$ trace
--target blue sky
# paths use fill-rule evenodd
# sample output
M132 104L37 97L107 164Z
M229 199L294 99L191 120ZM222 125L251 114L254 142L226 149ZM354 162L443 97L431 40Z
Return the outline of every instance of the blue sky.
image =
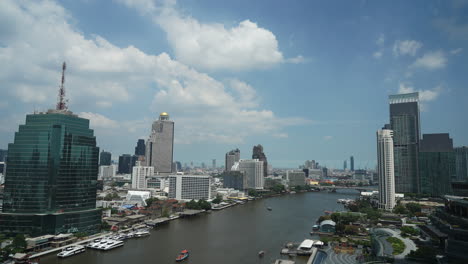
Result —
M163 111L168 112L176 124L175 160L210 163L213 158L223 165L225 152L236 147L240 148L242 158L250 158L253 145L262 144L269 160L274 167L296 167L308 159L314 159L330 167L341 168L344 159L354 154L357 167L373 167L375 163L375 133L388 119L388 94L419 91L421 95L422 133L449 132L456 146L468 145L466 116L468 96L467 54L468 50L468 1L281 1L261 0L257 1L131 0L99 1L17 1L7 0L0 4L0 148L6 148L19 124L24 123L25 114L55 106L61 62L65 60L68 64L66 85L70 108L74 112L91 120L91 126L96 132L99 147L115 154L132 153L137 139L148 137L152 121Z

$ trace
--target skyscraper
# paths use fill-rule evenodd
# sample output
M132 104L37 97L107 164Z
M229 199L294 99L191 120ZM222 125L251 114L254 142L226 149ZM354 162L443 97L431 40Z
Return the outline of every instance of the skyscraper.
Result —
M231 171L232 166L237 162L239 162L240 158L240 150L238 149L234 149L236 150L232 150L226 153L225 158L225 171Z
M212 159L212 168L215 169L216 167L216 159Z
M408 94L389 95L390 111L390 126L393 131L394 155L395 191L405 193L419 193L418 182L418 158L420 131L419 102L419 97L418 93L410 93Z
M159 115L159 120L155 121L152 126L152 131L146 145L146 166L154 166L156 174L163 173L163 174L172 172L173 154L174 132L174 122L169 120L169 116L165 111Z
M266 177L268 173L268 165L267 158L263 150L263 146L259 144L259 145L253 147L253 150L252 159L258 159L258 160L263 162L264 163L263 167L264 169L263 174L264 172L264 177Z
M247 186L243 186L246 188L257 189L263 189L264 185L264 162L261 161L257 159L253 159L249 160L240 160L238 164L238 168L234 169L240 171L244 174L247 179L246 180Z
M124 154L120 156L119 155L118 173L121 174L131 174L133 166L135 166L137 160L137 156L128 154Z
M133 167L132 172L132 188L135 189L146 189L147 187L147 180L154 175L154 167L150 166L141 166L141 162L137 162L136 166Z
M464 146L462 147L458 147L453 150L455 150L456 162L456 181L468 181L468 147Z
M101 224L101 210L96 208L96 189L98 170L98 162L99 150L96 146L96 139L89 127L89 120L77 116L65 109L61 109L35 114L27 114L25 124L20 126L13 143L8 145L7 172L4 195L3 212L0 216L0 232L12 234L19 233L28 234L32 236L47 234L52 234L76 232L84 232L90 234L99 232Z
M346 159L343 163L343 170L346 170L347 168L347 163Z
M145 143L144 139L139 139L135 148L135 155L138 156L145 156L146 151L145 150Z
M350 170L353 171L354 171L354 158L352 155L350 158Z
M395 205L395 189L394 166L394 153L393 132L387 129L377 130L377 160L378 166L379 188L379 208L387 210L392 210Z
M6 159L7 154L7 150L1 149L0 150L0 162L4 162Z
M453 148L453 142L448 133L441 133L439 134L424 134L420 144L419 160L420 186L421 193L428 194L432 196L440 196L450 194L452 194L452 190L451 183L456 174L455 169L455 154Z
M100 153L100 157L99 164L101 166L110 166L111 164L111 154L112 153L103 151Z

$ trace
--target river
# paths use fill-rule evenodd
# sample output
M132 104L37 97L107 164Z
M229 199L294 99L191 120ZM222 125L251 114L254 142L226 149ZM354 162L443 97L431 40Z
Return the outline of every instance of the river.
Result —
M84 253L64 259L60 259L54 254L41 258L40 263L81 264L156 264L175 263L175 258L181 250L186 249L190 251L190 258L183 263L228 264L242 264L246 263L259 264L273 263L275 259L281 258L280 251L284 244L291 241L298 242L311 237L309 233L318 217L326 210L343 210L343 205L336 203L337 199L344 198L356 198L359 193L348 190L343 190L336 193L320 192L301 193L251 201L245 204L186 219L178 219L154 229L149 237L126 240L124 246L105 252L89 249ZM307 257L297 257L295 260L297 264L307 263ZM257 254L261 250L265 251L265 257L259 258ZM266 207L271 207L273 211L268 211Z

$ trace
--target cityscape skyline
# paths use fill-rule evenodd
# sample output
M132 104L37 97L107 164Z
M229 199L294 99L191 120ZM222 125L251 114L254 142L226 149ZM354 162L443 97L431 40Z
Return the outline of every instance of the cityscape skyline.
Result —
M131 154L138 139L146 139L149 124L162 112L169 112L173 121L179 125L175 131L174 160L185 162L194 161L209 163L213 159L224 160L223 154L230 149L241 148L242 159L249 159L252 146L260 144L265 148L269 163L279 168L296 168L307 160L314 159L324 166L339 169L350 155L355 156L355 168L374 168L376 164L373 132L388 120L387 95L419 91L421 95L421 131L428 133L448 132L453 139L454 147L468 146L467 124L463 122L464 104L468 95L464 85L468 80L461 71L466 61L466 40L456 28L467 23L462 15L468 5L451 3L429 3L425 9L414 3L379 4L369 3L293 3L286 11L281 2L260 2L252 6L243 1L223 5L214 1L187 1L163 6L172 15L164 18L172 22L173 26L161 22L162 15L155 10L151 1L146 11L138 4L130 5L119 0L113 4L91 2L29 2L1 1L0 15L5 21L4 25L15 24L18 31L1 30L1 53L9 67L0 77L3 84L0 90L4 96L0 101L0 149L7 149L17 127L24 122L24 114L46 109L55 102L55 91L60 79L59 65L67 60L67 89L70 106L82 117L89 118L97 136L99 148L112 152L114 161L122 154ZM211 48L218 55L223 51L217 41L218 37L226 36L236 40L235 30L251 32L258 38L250 44L265 51L266 56L247 62L252 50L237 50L228 52L227 60L219 57L205 59L206 54L190 54L188 45L180 45L188 37L207 38L204 48ZM205 29L215 29L212 35L206 35ZM400 20L394 21L392 14L398 13ZM170 64L177 73L168 71ZM453 19L458 19L460 25L453 24ZM114 62L108 58L123 58ZM265 5L269 12L262 12ZM319 27L327 22L328 27Z

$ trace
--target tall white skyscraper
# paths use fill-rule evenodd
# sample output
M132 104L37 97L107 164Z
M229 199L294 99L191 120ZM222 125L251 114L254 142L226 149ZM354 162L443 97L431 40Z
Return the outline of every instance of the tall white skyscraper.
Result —
M152 126L152 131L148 140L146 144L146 156L145 154L146 165L154 167L154 171L157 175L161 173L163 174L172 172L173 156L174 130L174 122L169 120L169 116L165 111L159 115L159 120L155 121Z
M244 173L245 177L247 177L247 185L245 188L259 189L263 189L264 187L264 168L264 162L259 160L260 159L252 159L248 160L240 159L238 165L238 170Z
M379 208L387 210L392 210L395 205L395 186L394 163L393 134L393 131L388 129L377 130L377 160L378 164L379 186Z
M137 162L137 166L133 166L132 177L132 189L146 189L148 188L147 183L147 178L152 177L154 174L154 167L150 166L141 166L140 162Z

